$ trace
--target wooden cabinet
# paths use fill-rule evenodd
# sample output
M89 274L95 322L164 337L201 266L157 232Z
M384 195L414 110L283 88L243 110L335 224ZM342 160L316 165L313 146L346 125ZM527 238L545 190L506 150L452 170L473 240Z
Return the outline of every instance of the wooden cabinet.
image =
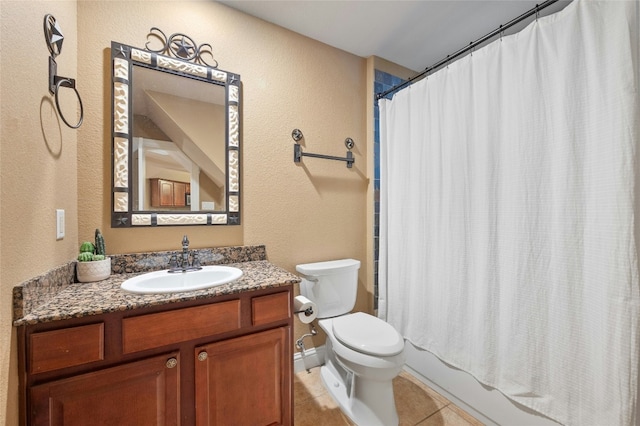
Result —
M190 193L190 183L175 181L164 179L155 178L150 180L151 207L183 207L187 205L186 200L186 194Z
M196 348L195 355L196 384L195 388L196 416L196 425L276 425L291 424L291 401L290 386L285 380L287 375L284 369L288 368L286 344L288 329L278 328Z
M30 373L40 373L88 363L104 359L104 323L98 323L30 334L29 359Z
M177 353L147 359L34 386L30 389L31 402L31 422L32 426L45 425L69 426L104 425L136 426L141 425L177 425L181 422L179 416L180 410L179 357Z
M181 182L173 182L173 202L174 206L186 206L186 198L187 188L188 184Z
M238 299L211 304L126 318L122 322L122 335L123 353L131 353L166 345L195 339L240 329L241 327L240 315L241 301Z
M18 329L21 396L21 424L26 425L241 425L293 425L292 390L293 385L292 288L287 286L216 297L208 301L198 300L47 323L23 326Z

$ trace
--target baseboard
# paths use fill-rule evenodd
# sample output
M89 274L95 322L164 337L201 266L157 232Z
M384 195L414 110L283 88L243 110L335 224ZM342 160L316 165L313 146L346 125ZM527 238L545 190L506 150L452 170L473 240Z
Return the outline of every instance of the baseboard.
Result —
M316 367L320 366L324 363L325 355L325 346L324 345L314 348L307 349L303 352L305 353L304 357L301 352L296 352L294 355L294 373L296 373Z

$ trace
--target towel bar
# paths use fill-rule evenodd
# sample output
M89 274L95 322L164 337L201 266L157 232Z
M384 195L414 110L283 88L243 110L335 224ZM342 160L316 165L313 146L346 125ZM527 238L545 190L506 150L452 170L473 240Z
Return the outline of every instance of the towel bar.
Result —
M348 168L352 168L352 166L355 160L351 151L355 144L353 140L349 137L345 139L345 145L348 150L345 157L341 157L318 154L303 152L301 145L297 142L301 140L303 136L301 131L298 129L294 129L292 132L292 137L296 143L294 145L294 162L299 163L303 156L325 159L341 161L345 161Z

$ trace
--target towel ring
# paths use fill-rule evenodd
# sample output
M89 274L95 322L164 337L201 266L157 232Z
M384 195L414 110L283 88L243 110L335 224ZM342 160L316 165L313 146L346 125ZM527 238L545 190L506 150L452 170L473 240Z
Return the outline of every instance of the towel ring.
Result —
M61 52L64 37L60 28L55 18L50 13L44 16L44 27L45 41L50 52L49 63L49 91L55 98L55 103L59 116L68 127L75 129L79 128L83 121L84 114L83 105L80 95L76 87L76 83L75 79L63 77L57 75L57 64L55 59ZM64 116L60 107L59 100L59 91L61 87L65 87L73 89L76 95L80 108L80 117L78 123L74 125L70 124Z
M80 127L83 121L84 114L83 105L80 95L76 87L74 79L65 78L61 78L56 75L55 96L55 103L60 117L67 126L73 129L76 129ZM70 124L66 119L63 113L59 104L59 93L60 87L67 87L73 89L77 97L78 102L80 107L80 117L78 122L74 125Z

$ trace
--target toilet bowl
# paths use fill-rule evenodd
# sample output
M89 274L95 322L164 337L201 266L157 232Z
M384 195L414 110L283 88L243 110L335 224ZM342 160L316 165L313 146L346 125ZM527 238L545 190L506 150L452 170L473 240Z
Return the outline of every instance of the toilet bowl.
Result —
M318 311L319 325L327 335L325 362L321 369L321 375L324 385L346 415L357 425L395 425L399 423L394 399L392 380L400 373L405 362L404 341L401 335L389 324L371 315L360 312L350 313L354 305L357 288L357 272L361 262L351 259L299 265L295 268L302 274L301 293L315 303Z
M320 320L319 325L327 335L325 363L321 368L321 376L326 387L345 414L358 425L396 425L398 421L394 398L392 380L400 373L405 362L403 339L390 325L375 317L359 312L340 317ZM337 319L348 325L351 320L362 320L365 316L374 325L391 328L397 335L389 340L388 345L384 345L383 354L377 354L369 347L366 352L357 350L339 339L336 335L339 329L334 328ZM378 327L366 329L368 331L378 330Z

